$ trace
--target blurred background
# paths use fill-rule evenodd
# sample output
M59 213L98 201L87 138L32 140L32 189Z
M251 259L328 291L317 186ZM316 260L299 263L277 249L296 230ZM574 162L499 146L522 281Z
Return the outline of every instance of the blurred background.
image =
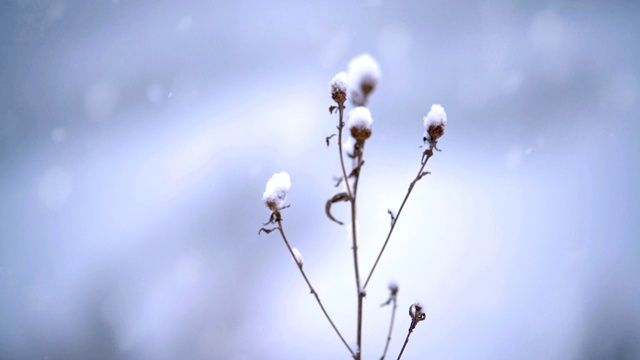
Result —
M304 254L306 271L346 339L355 344L356 302L348 231L324 217L324 202L335 193L332 176L340 174L336 144L327 149L324 138L334 132L338 119L326 110L332 104L326 84L355 56L367 52L379 61L383 76L370 101L375 133L368 142L359 193L361 269L368 272L389 228L388 208L397 208L420 165L423 118L433 102L446 107L449 123L438 153L428 162L431 175L418 182L370 285L365 303L364 359L378 359L383 349L391 309L379 307L388 297L387 283L393 279L400 285L398 315L388 358L396 358L409 325L408 306L417 298L424 299L428 318L418 326L402 359L640 359L640 167L637 134L640 129L640 3L633 1L386 1L135 1L5 0L0 8L0 359L349 359L348 354L314 302L278 234L256 234L270 214L260 198L272 173L286 170L293 180L283 224L291 242ZM346 203L334 205L337 218L347 219Z

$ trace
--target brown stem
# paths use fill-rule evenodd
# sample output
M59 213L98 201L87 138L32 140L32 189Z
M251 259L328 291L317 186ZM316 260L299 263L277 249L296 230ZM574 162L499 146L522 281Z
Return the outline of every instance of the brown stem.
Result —
M357 329L357 344L358 348L357 353L358 354L357 359L360 360L362 352L362 336L363 314L363 299L365 295L362 288L360 286L360 281L358 260L357 249L358 251L357 240L357 231L356 222L357 218L356 213L356 207L357 191L360 175L360 168L354 172L355 179L353 189L353 197L351 203L352 225L353 251L355 275L356 283L358 304ZM361 165L364 147L364 142L361 143L357 151L356 162L356 166Z
M406 346L408 343L411 332L412 334L412 330L411 327L409 331L403 345L401 350L398 356L397 360L400 360L406 347Z
M298 263L291 247L287 239L283 230L281 217L277 216L276 221L278 224L278 229L293 259L296 264L298 264L298 268L305 281L310 289L310 293L314 295L317 302L325 316L343 343L351 354L354 359L356 358L356 354L351 348L346 341L339 331L327 312L322 303L317 293L311 284L306 274L303 269L302 264Z
M356 221L357 217L356 210L356 191L359 178L359 170L354 174L355 178L353 192L350 185L349 179L344 162L344 156L342 148L342 136L344 125L344 104L339 104L338 146L339 150L341 168L351 205L351 217L352 235L353 241L352 245L354 262L354 269L356 284L358 304L357 321L357 348L355 359L361 360L362 332L363 302L363 296L362 289L360 285L360 280L357 250L357 236ZM356 166L360 163L363 154L359 151L359 156L357 157Z
M365 290L369 282L373 273L376 268L381 257L388 243L399 218L406 203L416 183L420 180L423 175L424 169L429 159L433 154L432 150L430 149L425 152L425 158L422 164L420 169L417 174L415 179L411 182L406 195L405 196L395 218L392 222L391 227L384 243L381 249L373 266L368 275L363 287Z
M344 103L338 105L339 113L338 138L338 144L340 159L341 168L343 173L344 181L347 189L347 193L350 199L353 198L349 182L348 177L344 163L344 157L342 147L342 134L344 126L344 119L343 121L344 113Z
M390 324L386 343L382 356L380 360L384 360L385 357L389 347L391 339L395 317L397 306L397 296L393 295L392 296L391 298L392 302L392 312Z

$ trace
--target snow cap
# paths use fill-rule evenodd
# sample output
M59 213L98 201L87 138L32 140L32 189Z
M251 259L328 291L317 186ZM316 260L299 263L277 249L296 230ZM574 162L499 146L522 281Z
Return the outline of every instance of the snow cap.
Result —
M359 141L363 141L367 139L371 136L372 119L370 111L365 107L360 106L355 108L350 111L347 125L350 130L351 134L355 139Z
M353 235L353 231L352 228L353 226L351 222L349 222L345 228L347 236L347 239L351 239ZM356 236L359 238L360 232L360 225L359 220L356 220L355 223Z
M378 62L369 55L365 53L354 58L348 63L348 71L349 85L353 97L352 100L355 105L364 105L368 96L375 88L381 76L380 68Z
M446 113L444 109L441 105L437 104L433 104L429 112L425 118L424 116L424 122L425 130L424 139L425 143L437 140L444 134L447 121Z
M390 290L392 296L395 296L398 292L399 288L397 282L393 280L391 280L388 285L388 289Z
M409 315L412 317L414 322L416 323L425 319L426 315L424 311L425 307L424 303L421 299L417 299L410 307L409 311Z
M292 251L294 255L295 261L299 267L302 267L304 262L304 260L300 252L296 247L292 248Z
M348 82L348 75L344 72L340 72L330 81L329 86L329 90L334 101L339 104L343 104L346 100L347 96Z
M266 185L266 189L262 198L268 208L273 211L277 211L283 208L286 203L286 196L291 186L290 175L284 171L279 173L275 173L269 180Z

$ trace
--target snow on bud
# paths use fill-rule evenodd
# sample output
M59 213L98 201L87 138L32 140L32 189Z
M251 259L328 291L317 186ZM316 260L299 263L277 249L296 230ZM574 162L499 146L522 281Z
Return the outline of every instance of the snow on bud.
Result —
M444 133L447 121L447 117L444 109L441 105L437 104L433 104L429 112L426 117L424 117L425 134L424 135L424 143L438 140Z
M368 139L371 135L372 122L373 122L370 111L365 107L360 106L353 109L349 112L349 117L347 125L350 130L351 134L356 140L360 142Z
M345 229L345 231L346 229L347 239L351 239L353 235L353 226L351 222L349 223L348 223ZM355 223L356 236L359 238L360 232L360 224L358 220L356 220Z
M409 310L409 314L412 318L412 327L416 327L414 326L420 321L424 320L426 317L426 315L424 311L425 307L423 301L419 299L418 299L411 305Z
M381 76L380 68L376 60L372 58L369 54L363 54L352 59L348 65L348 75L350 88L352 92L353 100L354 104L360 105L364 105L368 96L375 88Z
M346 140L342 143L342 148L345 154L350 157L353 158L355 157L355 140L352 136L347 136Z
M335 102L339 104L343 104L346 100L347 96L348 82L348 75L344 72L340 72L330 81L329 85L329 89L331 93L332 98Z
M360 347L359 347L357 342L352 342L350 347L352 348L350 349L354 349L353 350L357 355L360 351Z
M296 264L300 267L302 267L304 262L304 260L300 252L297 248L293 247L292 250Z
M291 186L290 175L284 171L279 173L275 173L269 180L266 185L266 189L262 198L268 208L272 211L277 211L283 208L286 203L286 196Z
M388 285L388 289L390 290L392 296L393 296L397 295L399 288L397 282L393 280L391 280Z

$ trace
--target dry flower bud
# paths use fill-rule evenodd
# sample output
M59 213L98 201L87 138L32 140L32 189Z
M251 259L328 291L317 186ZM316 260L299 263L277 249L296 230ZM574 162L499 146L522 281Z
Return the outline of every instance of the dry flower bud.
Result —
M281 172L273 175L266 184L266 188L262 198L268 208L274 212L283 208L286 203L286 197L291 185L290 176L285 172Z
M409 314L412 318L412 327L416 327L414 326L420 321L424 320L426 317L426 313L424 312L424 308L425 308L424 304L421 300L416 300L411 306L410 305Z
M371 128L373 122L370 111L365 107L360 106L355 108L350 111L349 116L348 124L347 125L350 130L351 135L358 141L363 141L367 139L371 136L372 132Z
M372 58L369 54L363 54L354 58L349 62L348 69L348 73L349 83L353 98L354 105L365 105L367 97L375 88L381 76L380 68L376 60Z
M388 289L390 290L392 296L396 296L399 290L398 284L394 281L390 281L388 285Z
M447 121L446 113L443 107L438 104L434 104L427 115L424 119L425 132L424 139L425 143L438 140L444 133Z
M348 75L344 72L340 72L330 81L329 85L329 89L331 93L332 98L336 103L340 104L344 104L347 98L348 80Z

